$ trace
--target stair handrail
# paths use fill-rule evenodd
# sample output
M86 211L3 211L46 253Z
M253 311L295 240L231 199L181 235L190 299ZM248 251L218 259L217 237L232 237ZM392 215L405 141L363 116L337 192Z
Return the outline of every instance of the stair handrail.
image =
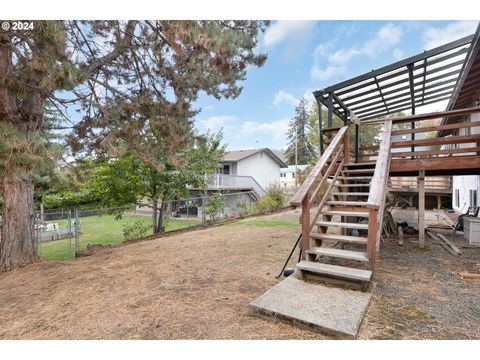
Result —
M383 216L388 185L391 151L391 143L392 119L387 119L384 123L379 149L374 172L370 186L370 191L367 203L367 207L369 212L367 252L369 257L370 267L373 270L375 266L376 255L378 250L382 231Z
M293 208L301 206L302 212L301 219L302 231L300 245L302 259L306 258L306 252L310 247L310 236L313 225L310 219L310 215L311 205L320 194L323 183L327 180L329 176L334 176L334 179L323 196L320 206L324 205L342 168L343 164L349 161L350 156L349 151L349 126L345 125L340 129L332 140L327 148L298 190L297 190L290 203ZM320 175L323 177L316 186L316 182ZM314 216L314 221L318 216L318 211ZM335 175L331 174L335 169Z
M307 177L302 184L298 189L290 202L291 206L294 208L302 205L302 203L305 198L309 193L313 186L315 181L322 172L322 171L331 157L334 155L334 151L339 145L343 143L342 140L344 136L348 129L348 126L344 126L340 128L340 129L332 140L327 148L317 163L314 167L310 172Z

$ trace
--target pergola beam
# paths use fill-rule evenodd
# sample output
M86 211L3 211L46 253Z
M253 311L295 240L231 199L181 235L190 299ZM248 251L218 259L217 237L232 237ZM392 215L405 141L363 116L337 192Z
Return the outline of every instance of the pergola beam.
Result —
M432 57L471 43L474 35L470 35L449 43L413 56L370 72L353 78L339 83L324 89L324 92L329 93L355 84L369 79L374 76L378 76L408 65L409 64L418 62L430 57Z

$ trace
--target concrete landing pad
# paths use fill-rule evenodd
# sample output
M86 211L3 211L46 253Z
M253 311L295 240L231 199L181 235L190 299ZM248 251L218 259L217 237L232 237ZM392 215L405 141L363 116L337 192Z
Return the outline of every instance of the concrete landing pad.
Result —
M290 321L295 325L307 328L339 337L352 339L356 338L362 320L371 298L371 293L363 293L358 291L326 286L315 282L299 279L295 273L290 276L250 303L250 312L255 315Z

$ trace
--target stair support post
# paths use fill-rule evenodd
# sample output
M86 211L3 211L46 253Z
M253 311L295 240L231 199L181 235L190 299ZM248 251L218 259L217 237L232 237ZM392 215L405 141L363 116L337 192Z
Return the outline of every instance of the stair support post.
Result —
M418 183L418 219L419 241L419 247L423 249L425 246L425 170L419 170Z
M310 197L308 193L307 193L302 202L302 215L301 219L302 231L302 235L300 244L300 248L302 251L302 260L306 260L308 255L306 251L310 248Z
M367 251L369 260L370 268L373 272L375 266L377 247L376 240L377 242L377 229L378 225L377 218L377 209L371 208L369 210L368 230Z

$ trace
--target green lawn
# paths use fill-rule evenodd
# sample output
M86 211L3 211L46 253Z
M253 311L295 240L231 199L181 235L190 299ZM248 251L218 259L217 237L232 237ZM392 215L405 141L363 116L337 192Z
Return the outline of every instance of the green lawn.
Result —
M139 220L146 224L151 224L151 218L147 216L131 215L124 215L121 219L117 220L112 215L81 217L80 251L84 249L90 244L97 244L106 245L124 242L123 231L123 225L126 224L130 225ZM70 239L65 239L42 243L40 247L40 256L52 260L62 260L74 258L75 239L71 238L71 252L70 249ZM185 220L171 219L167 221L166 231L170 231L195 225L200 224L200 220ZM57 223L61 229L67 227L67 220L57 220L50 223ZM151 230L145 235L152 235Z

